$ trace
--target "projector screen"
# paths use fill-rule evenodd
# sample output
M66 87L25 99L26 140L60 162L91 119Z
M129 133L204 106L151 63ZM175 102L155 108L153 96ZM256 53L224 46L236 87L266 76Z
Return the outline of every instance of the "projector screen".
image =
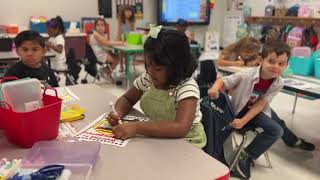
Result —
M178 19L181 18L189 22L189 24L200 24L205 25L209 24L210 13L209 4L209 0L158 0L158 15L157 13L158 20L158 24L169 25L175 25Z

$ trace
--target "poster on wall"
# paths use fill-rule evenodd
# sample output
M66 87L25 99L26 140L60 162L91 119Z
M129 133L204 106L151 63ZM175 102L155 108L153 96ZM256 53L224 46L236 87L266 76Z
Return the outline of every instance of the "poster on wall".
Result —
M143 19L143 0L116 0L116 6L117 14L119 14L119 10L120 12L122 6L127 5L131 6L135 12L135 18L138 19Z

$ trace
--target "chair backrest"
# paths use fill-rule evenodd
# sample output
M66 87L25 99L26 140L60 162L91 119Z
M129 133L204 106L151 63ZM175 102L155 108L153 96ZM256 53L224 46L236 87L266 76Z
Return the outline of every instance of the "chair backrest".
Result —
M233 121L235 117L234 111L230 101L228 95L220 91L218 99L212 99L208 97L204 97L201 102L200 107L201 105L202 118L202 122L207 138L207 143L203 150L208 154L212 156L221 162L227 164L224 155L223 144L228 137L232 133L232 129L229 123Z
M196 80L200 89L200 97L202 98L206 96L208 96L208 94L207 92L210 86L216 81L217 73L215 65L213 61L214 60L206 60L204 61L200 61L200 72Z

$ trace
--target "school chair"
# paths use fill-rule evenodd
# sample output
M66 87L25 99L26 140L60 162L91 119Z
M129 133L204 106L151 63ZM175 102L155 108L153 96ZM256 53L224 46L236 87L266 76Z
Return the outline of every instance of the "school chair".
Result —
M70 48L68 52L66 58L67 69L60 70L56 69L52 69L55 73L59 75L59 74L63 74L65 76L66 80L65 84L66 86L70 85L74 85L77 84L77 80L79 76L80 70L81 72L81 67L79 66L77 61L75 58L75 52L73 48Z
M253 132L255 135L259 135L260 133L260 128L257 128L252 126L248 126L236 131L236 132L241 134L242 138L240 145L237 142L235 136L235 134L233 134L232 138L235 143L237 150L232 161L231 166L230 164L230 169L233 169L237 163L237 162L239 159L241 152L244 150L246 142L247 142L247 135L249 132ZM263 154L267 162L267 167L271 169L272 167L272 166L268 153L268 151L267 151L263 153Z
M228 95L223 92L219 92L218 98L214 99L207 96L203 98L200 104L200 109L203 115L202 119L202 123L207 137L207 143L203 150L208 154L215 158L229 167L230 170L234 169L237 163L247 141L247 132L251 131L257 134L260 132L254 127L247 127L240 130L235 130L228 124L235 119L236 116L232 106ZM242 137L243 137L240 145L237 145L237 142L235 141L237 150L232 159L230 165L229 165L225 159L223 145L227 138L231 135L233 140L235 140L234 135L234 131L241 133ZM272 168L271 162L267 152L265 152L264 155L268 163L268 167Z
M85 71L87 72L85 76L81 81L82 84L88 83L87 79L88 75L90 75L95 78L94 79L92 83L95 83L96 80L100 80L101 76L103 77L103 72L106 68L110 70L112 73L112 69L109 63L102 63L98 61L96 56L92 48L89 43L86 43L85 48L86 50L85 57L82 62L82 63L85 67ZM98 65L100 66L99 70L97 66Z
M213 60L202 60L204 61L200 61L200 72L196 78L196 83L197 81L200 91L200 98L202 98L206 96L208 96L208 89L213 85L216 80L217 74L216 68Z

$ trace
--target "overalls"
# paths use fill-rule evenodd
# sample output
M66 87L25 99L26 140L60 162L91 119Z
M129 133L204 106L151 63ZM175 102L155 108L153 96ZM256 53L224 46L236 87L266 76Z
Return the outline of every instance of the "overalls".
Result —
M142 96L140 100L140 106L146 116L155 121L168 120L175 120L176 114L176 106L175 99L176 95L168 95L170 94L168 90L163 90L157 89L151 85L151 86ZM200 121L197 123L193 124L191 128L185 138L185 139L199 148L203 148L206 144L206 137L203 126ZM177 93L172 93L175 94Z

